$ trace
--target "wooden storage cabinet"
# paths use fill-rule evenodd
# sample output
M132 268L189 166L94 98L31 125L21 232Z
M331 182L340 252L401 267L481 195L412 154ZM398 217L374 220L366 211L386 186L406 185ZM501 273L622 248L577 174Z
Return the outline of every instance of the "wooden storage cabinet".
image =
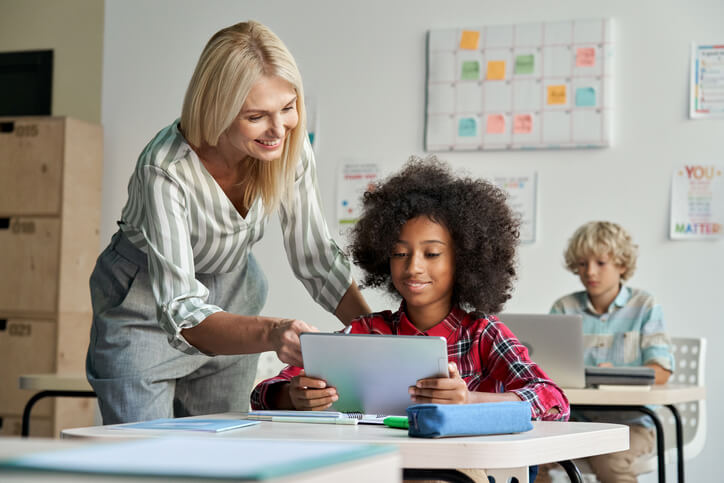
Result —
M23 407L33 392L18 389L18 375L33 373L84 373L84 363L92 317L88 280L100 248L99 238L102 160L102 130L100 126L68 118L55 117L0 118L0 435L18 434ZM93 424L93 401L86 398L42 399L32 411L31 436L58 436L62 428Z

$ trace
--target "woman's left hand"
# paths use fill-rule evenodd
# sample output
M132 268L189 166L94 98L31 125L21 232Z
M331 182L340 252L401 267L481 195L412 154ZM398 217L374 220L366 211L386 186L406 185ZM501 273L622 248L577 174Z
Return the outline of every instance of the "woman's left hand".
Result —
M409 391L411 399L414 403L454 404L464 404L468 402L469 396L469 392L466 384L460 375L456 364L452 362L448 364L449 378L431 378L418 380L415 386L410 386Z

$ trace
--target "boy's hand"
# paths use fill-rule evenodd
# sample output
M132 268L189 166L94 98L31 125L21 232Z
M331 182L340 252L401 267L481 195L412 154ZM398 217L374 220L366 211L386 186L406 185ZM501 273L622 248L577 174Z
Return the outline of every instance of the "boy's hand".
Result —
M327 387L326 381L305 376L303 369L300 374L291 379L288 390L291 403L294 408L298 410L324 410L330 407L338 398L336 388L332 387Z
M469 394L467 386L465 382L461 377L455 363L448 363L449 378L431 378L418 380L415 386L410 386L409 393L413 402L418 403L457 404L463 404L467 403Z

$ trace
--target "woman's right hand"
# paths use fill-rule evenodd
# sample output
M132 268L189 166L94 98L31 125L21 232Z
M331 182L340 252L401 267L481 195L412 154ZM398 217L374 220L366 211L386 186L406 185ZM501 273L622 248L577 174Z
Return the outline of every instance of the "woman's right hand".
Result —
M278 358L283 362L294 366L303 367L301 349L299 335L303 332L319 332L316 328L296 319L282 319L275 323L270 335L272 346L277 354Z
M303 371L298 375L291 379L288 389L289 398L293 407L298 410L324 410L329 408L338 398L336 388L332 387L328 387L325 380L307 377Z

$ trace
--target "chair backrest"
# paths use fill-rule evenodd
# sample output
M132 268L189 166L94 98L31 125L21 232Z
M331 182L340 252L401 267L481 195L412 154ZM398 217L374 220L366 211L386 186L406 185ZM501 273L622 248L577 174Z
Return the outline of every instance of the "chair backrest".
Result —
M671 347L675 360L675 370L669 382L673 384L687 384L704 385L706 345L706 338L694 338L672 337L671 342ZM705 400L676 404L675 406L680 414L683 432L684 450L684 459L691 459L700 453L704 447L706 436L706 413ZM656 411L664 427L665 439L665 446L667 450L667 461L676 461L676 438L675 422L670 410L665 407L659 407ZM656 455L635 462L634 469L637 474L645 473L656 470Z

